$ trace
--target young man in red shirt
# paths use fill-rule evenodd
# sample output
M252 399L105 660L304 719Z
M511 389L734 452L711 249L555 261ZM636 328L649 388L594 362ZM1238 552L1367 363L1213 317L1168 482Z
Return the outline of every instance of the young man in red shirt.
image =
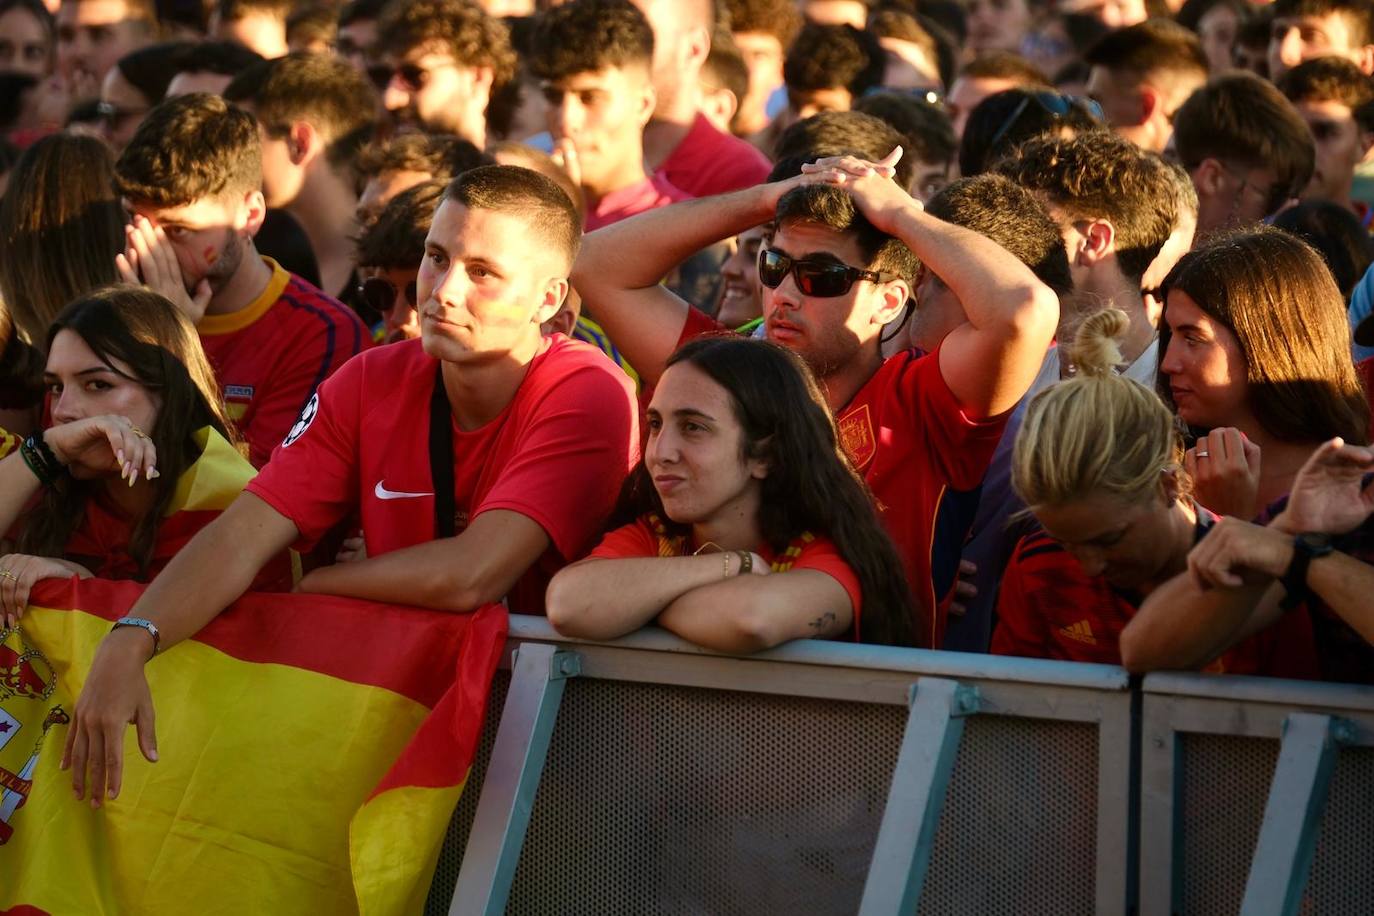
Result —
M310 572L299 590L464 612L507 597L516 610L539 610L551 573L593 546L625 475L638 459L638 434L630 381L596 349L539 328L562 304L580 237L577 214L564 192L538 173L517 167L489 166L467 171L450 186L432 221L418 283L423 337L369 350L325 383L251 487L177 556L129 612L158 628L162 648L193 635L245 590L261 563L290 544L306 550L338 521L355 512L361 516L367 557ZM136 719L145 756L152 750L152 703L142 667L160 643L142 627L121 627L103 641L76 707L71 758L80 794L89 757L95 800L107 783L117 793L123 724Z
M219 381L232 418L250 446L250 462L261 468L322 381L368 344L368 330L350 309L256 252L253 241L265 215L259 133L253 117L210 94L194 93L163 102L148 115L116 163L116 186L130 214L126 251L115 259L125 281L144 284L172 300L195 325Z
M952 588L960 550L977 504L979 487L1008 414L1031 384L1054 334L1059 313L1058 298L1021 261L984 236L933 218L891 179L895 155L876 165L845 157L809 165L799 178L651 211L589 235L572 279L586 300L594 304L605 328L648 384L655 384L669 355L688 339L725 328L657 285L657 278L677 261L706 244L774 219L775 235L759 255L766 337L799 353L815 371L833 409L847 453L870 486L886 528L898 546L922 619L916 628L938 649L945 628L941 606ZM967 318L928 356L909 350L884 361L879 346L884 326L903 316L919 286L920 299L954 295Z

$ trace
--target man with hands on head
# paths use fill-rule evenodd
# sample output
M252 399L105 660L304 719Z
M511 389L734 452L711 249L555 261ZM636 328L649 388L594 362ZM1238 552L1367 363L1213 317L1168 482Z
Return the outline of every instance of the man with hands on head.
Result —
M307 550L339 521L357 513L364 533L366 558L313 571L300 581L299 590L463 612L509 597L514 608L538 612L551 573L591 547L625 474L637 460L638 434L630 380L593 348L558 335L543 336L540 325L557 311L568 291L567 276L581 239L575 209L558 185L532 170L488 165L466 172L451 184L434 214L417 283L422 338L368 350L323 384L270 462L238 500L174 559L129 613L157 626L163 649L191 636L240 595L266 558L289 545ZM148 632L112 631L99 647L76 707L63 762L72 768L78 798L90 786L93 804L119 793L124 728L134 721L145 757L154 755L152 701L143 670L155 646Z
M115 260L124 281L144 285L168 298L195 326L219 381L231 418L250 447L250 462L261 468L322 381L367 345L367 329L350 309L256 252L253 241L265 216L260 134L252 116L209 94L195 93L164 101L150 112L116 163L116 187L130 216L126 249Z
M1124 665L1133 672L1200 666L1252 633L1271 625L1285 613L1305 605L1311 613L1319 660L1327 679L1368 682L1374 675L1374 609L1368 597L1374 587L1374 486L1374 448L1348 445L1337 437L1318 447L1298 474L1286 503L1266 526L1231 517L1223 518L1188 556L1188 571L1153 592L1120 637Z
M796 178L649 211L589 235L572 279L612 339L649 385L656 383L670 354L686 340L725 329L657 284L664 271L703 246L773 220L775 232L758 259L766 337L797 352L815 373L837 420L844 447L873 492L884 526L897 545L923 621L917 628L941 645L944 602L950 593L984 473L1009 413L1033 381L1055 330L1059 309L1057 296L1012 254L977 233L934 219L892 179L900 148L878 163L840 156L812 163ZM953 295L967 317L932 353L901 352L884 362L879 345L884 327L907 312L909 300L928 301Z

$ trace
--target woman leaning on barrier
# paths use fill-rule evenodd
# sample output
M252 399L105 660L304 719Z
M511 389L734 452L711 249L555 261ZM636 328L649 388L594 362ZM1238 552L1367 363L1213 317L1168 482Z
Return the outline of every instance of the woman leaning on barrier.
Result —
M62 309L50 327L43 378L51 400L52 425L31 435L0 463L0 533L11 532L18 538L15 551L0 557L0 630L16 625L35 583L48 578L96 577L147 581L203 526L230 502L255 473L239 450L212 372L193 327L166 298L140 287L113 286L95 291ZM260 581L260 587L288 587L290 566L284 556Z
M1032 401L1016 441L1012 466L1012 484L1043 529L1020 540L1002 581L993 653L1121 665L1118 637L1148 593L1186 569L1189 551L1211 531L1218 518L1192 499L1190 477L1183 467L1183 439L1170 411L1150 389L1112 371L1122 361L1118 344L1130 324L1125 313L1110 308L1086 319L1073 345L1072 359L1080 374L1045 390ZM1316 677L1316 666L1310 625L1304 613L1241 643L1211 663L1206 670L1291 677Z
M811 373L792 352L770 343L731 336L689 342L670 359L648 410L648 441L643 458L627 480L609 533L589 558L564 569L551 581L545 605L552 624L565 635L595 639L615 638L654 622L689 641L724 652L753 652L797 638L849 638L876 643L915 645L914 615L896 551L881 528L868 491L839 448L834 423Z

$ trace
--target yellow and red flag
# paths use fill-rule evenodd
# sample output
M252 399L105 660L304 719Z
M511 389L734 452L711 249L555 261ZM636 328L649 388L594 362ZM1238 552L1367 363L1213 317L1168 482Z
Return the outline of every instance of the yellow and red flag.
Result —
M145 762L129 728L121 795L97 811L73 798L70 774L57 769L70 716L98 642L137 599L142 586L91 579L40 584L20 624L0 645L0 914L160 914L164 913L395 914L421 912L446 829L469 772L507 626L506 610L496 605L459 615L321 596L266 594L247 595L194 637L152 660L146 668L155 706L160 761Z

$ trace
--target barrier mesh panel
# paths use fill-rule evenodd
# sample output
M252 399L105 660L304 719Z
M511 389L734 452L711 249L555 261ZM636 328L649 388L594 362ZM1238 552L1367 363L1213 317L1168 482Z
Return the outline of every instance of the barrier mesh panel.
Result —
M1190 915L1235 914L1241 906L1280 747L1278 740L1192 734L1183 737L1184 912ZM1370 851L1374 846L1374 825L1369 816L1374 807L1374 749L1354 748L1339 751L1308 882L1299 911L1306 916L1339 916L1374 913L1374 869L1370 869Z
M1094 913L1098 751L1096 726L976 715L968 721L946 800L920 908L922 914L1061 916Z
M860 899L906 718L905 708L576 678L568 684L507 912L515 914L853 914ZM967 723L923 895L922 914L1075 914L1093 910L1097 754L1096 727L975 715ZM478 794L473 790L459 803L434 882L427 914L446 913ZM498 672L487 729L470 786L478 789L509 678Z

